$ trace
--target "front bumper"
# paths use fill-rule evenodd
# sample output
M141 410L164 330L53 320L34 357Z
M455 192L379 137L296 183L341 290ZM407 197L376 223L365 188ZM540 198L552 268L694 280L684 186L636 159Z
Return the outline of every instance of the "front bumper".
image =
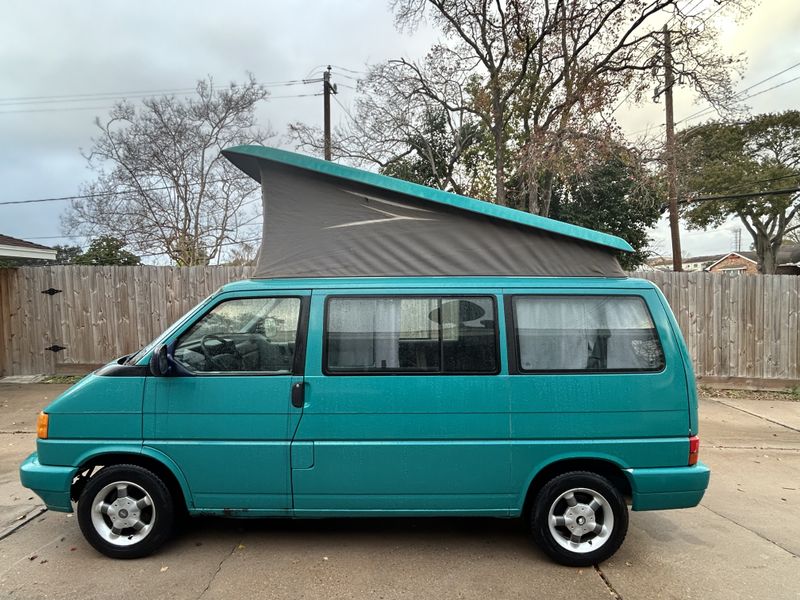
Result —
M630 469L626 470L631 485L633 496L633 502L632 509L638 511L686 508L697 506L702 498L710 480L710 469L699 461L696 465L683 467Z
M43 500L48 509L59 512L72 512L72 505L70 499L70 487L76 471L74 467L53 466L40 464L37 453L33 452L20 466L20 479L23 486L32 490Z

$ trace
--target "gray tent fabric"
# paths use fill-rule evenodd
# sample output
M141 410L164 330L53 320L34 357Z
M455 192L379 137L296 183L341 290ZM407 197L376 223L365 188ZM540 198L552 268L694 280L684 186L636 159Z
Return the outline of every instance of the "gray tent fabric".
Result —
M430 276L542 276L625 277L612 248L597 244L370 185L265 159L258 159L256 164L250 162L246 171L261 182L264 214L262 242L253 278L381 277ZM258 173L252 172L257 163Z

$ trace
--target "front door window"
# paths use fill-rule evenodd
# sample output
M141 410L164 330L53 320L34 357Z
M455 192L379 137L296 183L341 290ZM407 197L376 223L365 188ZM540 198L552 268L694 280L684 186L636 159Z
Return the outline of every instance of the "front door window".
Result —
M184 333L177 341L174 352L174 358L187 368L196 372L244 372L268 374L291 374L293 367L301 300L296 297L260 297L228 300L217 305Z

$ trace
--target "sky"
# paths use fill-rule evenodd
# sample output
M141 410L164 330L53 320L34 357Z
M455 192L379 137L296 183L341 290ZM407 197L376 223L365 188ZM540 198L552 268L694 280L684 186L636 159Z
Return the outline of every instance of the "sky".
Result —
M396 32L387 0L334 0L190 1L39 0L6 5L0 25L0 179L0 202L74 195L92 176L81 153L91 147L95 117L105 115L117 95L192 88L197 80L210 75L219 83L243 80L250 71L261 82L280 82L317 76L327 63L333 65L333 81L340 84L337 100L347 107L353 102L355 79L369 64L396 57L420 58L436 38L436 32L424 26L413 34ZM764 0L742 22L724 21L721 42L727 53L745 52L748 62L739 90L800 61L800 1ZM317 93L322 84L269 87L273 98L258 108L258 120L280 134L275 144L294 149L285 134L289 122L322 123L322 97L297 95ZM0 232L48 245L84 241L64 237L59 220L67 201L0 206ZM737 222L731 221L715 231L682 231L683 254L694 255L731 251ZM623 129L630 133L649 128L658 132L664 120L663 105L646 101L640 106L625 105L617 114ZM797 107L800 79L747 101L753 112L779 111ZM704 107L685 90L676 91L676 121ZM654 253L669 255L669 233L665 219L652 232ZM800 75L799 67L752 90L758 91ZM335 101L332 108L334 123L348 117ZM742 233L742 249L749 247L749 235Z

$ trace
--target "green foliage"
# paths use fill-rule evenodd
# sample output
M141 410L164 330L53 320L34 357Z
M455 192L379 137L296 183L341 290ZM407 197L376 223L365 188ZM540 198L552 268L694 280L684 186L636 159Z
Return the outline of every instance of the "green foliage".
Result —
M94 239L86 251L76 256L72 260L72 264L81 265L102 265L133 266L141 264L140 257L124 249L125 243L122 241L112 236L105 235Z
M80 246L60 245L55 245L53 248L57 251L56 260L52 263L47 263L49 264L64 265L73 264L76 258L82 254L82 250Z
M41 259L25 258L4 258L0 259L0 268L6 267L15 268L13 267L34 266L63 265L72 263L75 257L81 254L81 246L56 245L52 248L56 250L56 260L50 261Z
M44 266L59 265L137 265L141 264L140 258L124 249L125 244L120 240L111 236L101 236L92 241L88 249L84 253L79 245L56 245L52 248L56 250L56 259L52 261L37 259L6 259L0 260L0 267Z
M617 157L593 167L585 174L558 183L555 189L551 212L552 218L619 236L629 242L636 252L618 254L620 263L624 269L631 270L644 263L648 257L646 247L650 241L646 230L656 224L660 215L657 188L653 184L643 185L637 175L637 169Z
M428 186L464 193L453 175L454 167L458 158L472 146L477 139L477 125L471 124L464 125L454 132L447 120L447 113L442 109L426 109L418 128L403 140L407 148L406 152L396 157L380 170L383 174Z
M787 111L783 113L759 115L744 123L732 123L712 122L683 131L678 136L678 169L682 178L681 187L696 196L718 196L796 188L800 178L800 111ZM774 272L776 254L785 236L799 226L795 220L800 206L800 194L793 192L779 195L762 195L745 198L729 198L685 204L682 215L690 227L701 229L718 226L731 216L738 216L752 237L759 260L759 267L762 272Z

